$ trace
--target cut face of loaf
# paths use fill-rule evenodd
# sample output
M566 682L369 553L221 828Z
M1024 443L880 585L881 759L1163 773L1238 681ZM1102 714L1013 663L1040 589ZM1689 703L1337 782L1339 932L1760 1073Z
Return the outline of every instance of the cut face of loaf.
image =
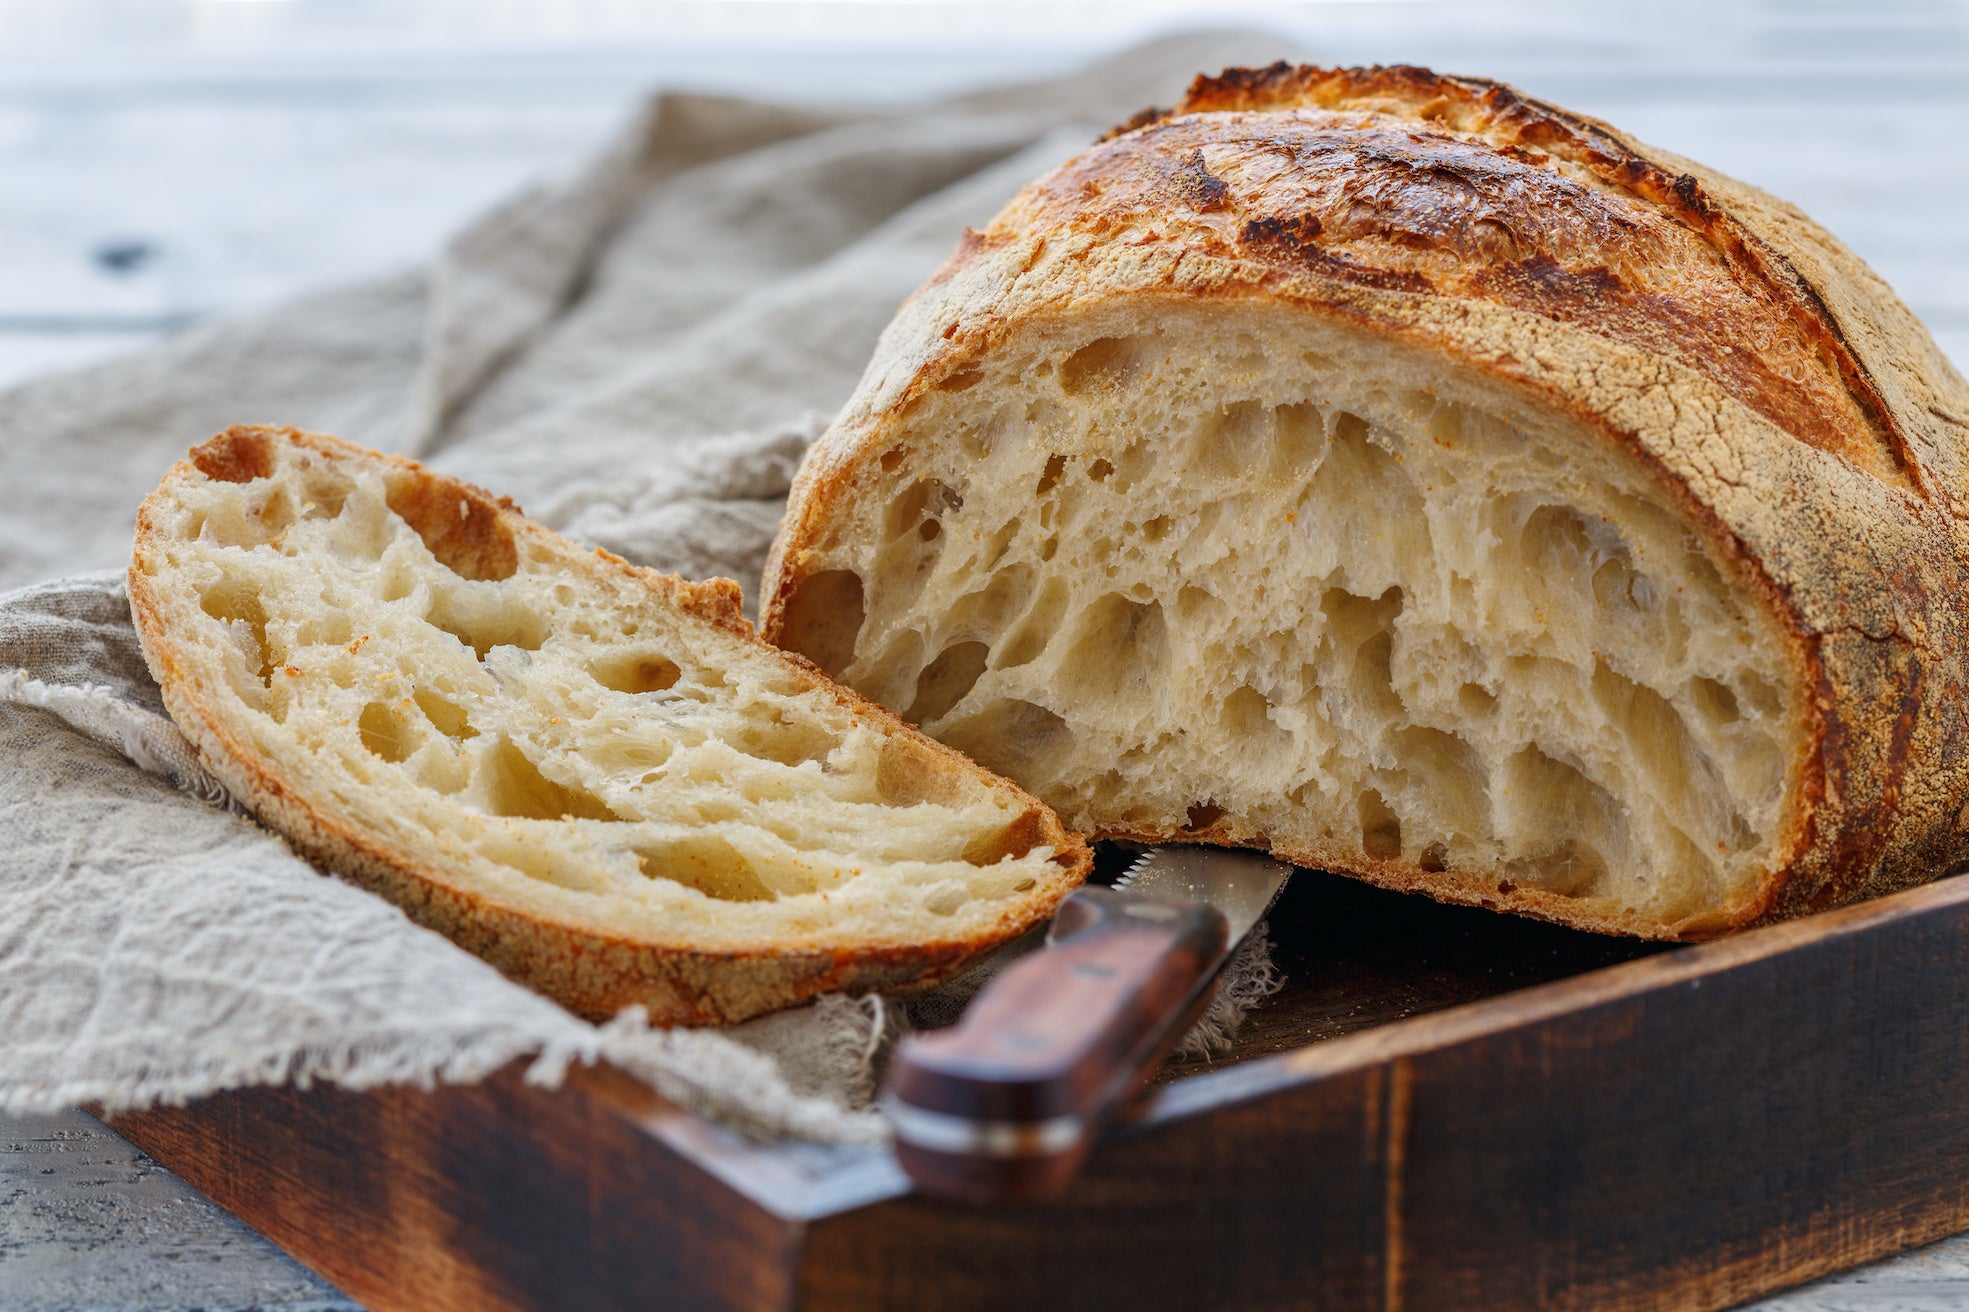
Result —
M1492 901L1566 899L1576 919L1687 921L1748 898L1772 859L1802 737L1787 649L1763 606L1637 463L1604 450L1575 425L1362 334L1267 308L1171 305L1151 316L1087 316L1010 335L957 391L935 391L891 430L879 477L834 510L814 568L784 600L780 639L933 734L1035 791L1077 827L1106 834L1260 844L1306 865L1379 872L1392 882L1417 869Z
M1704 937L1919 883L1969 858L1969 627L1969 386L1877 276L1790 206L1505 86L1410 68L1324 69L1279 65L1199 78L1175 111L1147 113L1025 188L900 310L850 402L805 460L763 582L763 633L1025 785L1095 835L1249 845L1382 884L1596 929L1667 938Z
M576 547L475 488L328 438L282 430L235 429L194 450L143 506L130 589L147 656L171 710L212 770L264 820L321 862L362 882L578 1011L599 1015L639 1002L660 1022L729 1022L826 991L926 983L1043 918L1088 869L1088 851L1045 807L751 636L730 583L688 584Z

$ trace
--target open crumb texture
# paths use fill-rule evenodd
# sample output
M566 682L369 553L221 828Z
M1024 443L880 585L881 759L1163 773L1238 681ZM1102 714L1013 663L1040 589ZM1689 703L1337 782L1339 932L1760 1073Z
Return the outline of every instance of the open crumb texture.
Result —
M1086 871L1088 851L1046 807L753 636L728 580L693 585L575 546L476 488L333 439L281 429L239 428L208 441L172 471L142 509L130 588L146 653L173 713L213 770L267 822L324 864L390 896L413 914L578 1010L599 1015L639 1002L659 1021L730 1021L826 991L927 983L1042 918Z

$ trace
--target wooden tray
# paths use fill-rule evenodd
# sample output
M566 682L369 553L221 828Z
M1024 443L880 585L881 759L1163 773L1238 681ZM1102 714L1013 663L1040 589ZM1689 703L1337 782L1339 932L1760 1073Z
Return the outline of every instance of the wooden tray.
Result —
M1668 950L1427 903L1304 872L1295 876L1271 923L1289 986L1254 1015L1233 1058L1169 1069L1134 1118L1102 1145L1072 1193L1059 1203L987 1210L915 1198L886 1153L754 1142L683 1112L617 1071L586 1071L558 1092L527 1088L511 1070L476 1087L371 1092L256 1090L115 1118L115 1128L372 1309L1177 1307L1239 1309L1718 1308L1969 1227L1969 876L1705 946Z

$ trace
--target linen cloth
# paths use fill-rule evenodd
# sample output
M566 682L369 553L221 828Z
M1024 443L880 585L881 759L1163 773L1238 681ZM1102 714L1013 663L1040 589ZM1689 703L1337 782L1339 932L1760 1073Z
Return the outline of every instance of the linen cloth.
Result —
M887 1126L869 1104L883 1053L910 1025L944 1023L1022 943L912 1003L838 997L722 1031L656 1031L634 1008L601 1027L579 1020L358 889L318 874L234 806L167 719L138 649L121 580L136 505L187 446L234 422L292 423L408 454L519 500L533 516L574 538L685 576L729 575L754 590L798 459L851 388L897 304L1020 186L1146 103L1168 103L1195 72L1284 54L1262 36L1202 36L1155 43L1060 80L893 110L793 107L681 93L658 96L598 157L566 181L526 193L467 227L429 266L198 330L147 353L0 394L0 587L26 585L0 596L0 1038L0 1109L21 1114L92 1100L116 1109L258 1083L470 1081L529 1057L528 1079L554 1084L572 1062L614 1061L690 1108L752 1132L850 1144L882 1143ZM1277 980L1261 936L1237 956L1223 998L1186 1042L1194 1052L1220 1042Z

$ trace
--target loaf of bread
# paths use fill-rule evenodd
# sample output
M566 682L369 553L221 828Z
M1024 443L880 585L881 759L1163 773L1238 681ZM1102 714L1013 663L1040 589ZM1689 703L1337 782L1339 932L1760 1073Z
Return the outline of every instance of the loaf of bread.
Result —
M849 405L805 461L765 581L764 633L1032 791L1093 835L1247 845L1380 884L1609 932L1697 939L1922 881L1969 855L1964 530L1969 389L1910 312L1869 269L1792 206L1501 85L1405 68L1333 70L1279 66L1198 79L1177 111L1147 113L1025 189L900 311Z
M752 635L733 582L686 583L580 547L524 519L512 504L403 460L291 429L233 428L193 450L142 506L128 585L144 652L171 712L208 766L257 816L321 865L351 878L576 1011L597 1016L640 1002L658 1023L731 1022L826 992L920 985L948 975L974 954L1044 919L1090 868L1090 852L1046 807Z

